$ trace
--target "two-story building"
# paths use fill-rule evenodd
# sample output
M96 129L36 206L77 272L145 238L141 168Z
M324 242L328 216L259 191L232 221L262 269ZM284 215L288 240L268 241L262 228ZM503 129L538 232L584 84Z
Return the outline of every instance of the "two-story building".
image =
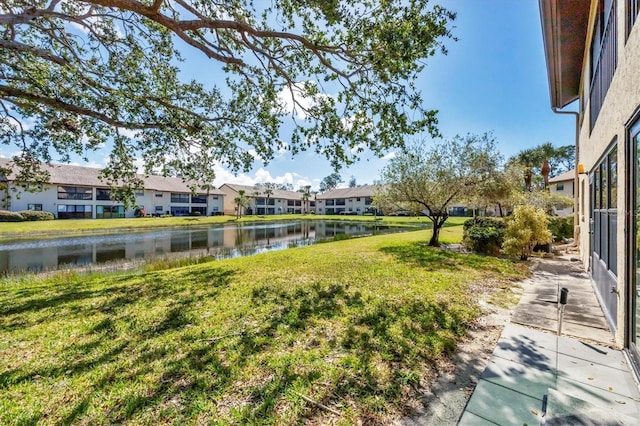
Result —
M235 200L240 194L241 190L247 199L247 203L242 214L252 215L299 214L314 213L316 206L315 196L311 195L305 197L304 193L297 191L291 191L276 189L267 190L262 186L253 186L225 183L218 189L225 194L224 210L224 214L231 215L235 215L237 207Z
M367 185L358 187L333 189L316 195L316 210L318 214L345 214L362 215L366 213L374 213L373 198L378 188L376 185Z
M548 184L548 189L551 194L566 197L573 199L574 197L575 175L575 170L571 170L549 179ZM553 210L556 215L561 216L568 216L572 215L574 211L573 206L566 207L564 206L556 206Z
M43 166L50 176L48 182L38 187L31 185L26 188L18 182L12 174L3 177L4 184L0 196L0 209L14 211L31 210L50 211L59 219L76 218L115 218L134 217L135 209L143 209L149 215L172 215L179 216L195 214L206 215L222 214L224 201L224 193L216 189L207 190L199 188L193 194L188 183L178 178L155 176L141 177L145 186L135 192L135 204L133 208L126 209L122 202L115 200L110 188L100 177L100 169L62 164L52 164ZM0 158L0 168L10 168L11 164L10 159Z
M639 372L640 360L640 170L640 26L638 22L640 0L539 0L552 107L556 111L575 102L577 106L576 118L576 158L577 172L574 177L577 209L575 224L583 263L590 273L596 293L618 344L624 346Z

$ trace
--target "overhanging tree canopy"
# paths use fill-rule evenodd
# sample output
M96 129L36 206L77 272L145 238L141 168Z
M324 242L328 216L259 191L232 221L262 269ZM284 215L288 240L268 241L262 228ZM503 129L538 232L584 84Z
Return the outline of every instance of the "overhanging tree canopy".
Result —
M142 157L147 167L189 179L210 180L213 161L235 170L248 169L256 158L267 163L280 150L312 150L327 157L334 166L354 161L364 145L378 154L389 148L402 145L405 135L423 132L437 133L435 111L425 108L415 84L425 59L444 49L443 42L451 36L448 26L455 15L438 6L429 7L426 0L275 0L268 2L245 0L214 1L164 0L5 0L0 11L0 141L19 149L15 164L24 167L21 179L34 180L39 160L68 159L71 153L83 155L108 143L113 145L105 175L112 183L134 181L135 160ZM211 59L212 75L207 81L187 81L180 74L187 52ZM294 123L289 140L281 140L281 129L288 116Z

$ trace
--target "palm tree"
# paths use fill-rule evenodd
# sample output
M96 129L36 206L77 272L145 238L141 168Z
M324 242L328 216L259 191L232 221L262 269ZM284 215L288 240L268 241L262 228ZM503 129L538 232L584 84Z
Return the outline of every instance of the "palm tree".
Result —
M310 188L312 187L309 185L305 185L302 194L302 198L304 209L303 213L308 215L309 206L309 202L311 195Z
M266 182L264 192L266 196L266 203L265 214L268 214L268 209L270 197L273 193L272 185Z
M234 201L236 205L236 218L238 219L242 217L242 212L244 208L248 205L248 199L245 194L245 190L240 190L238 191L238 195L234 200Z

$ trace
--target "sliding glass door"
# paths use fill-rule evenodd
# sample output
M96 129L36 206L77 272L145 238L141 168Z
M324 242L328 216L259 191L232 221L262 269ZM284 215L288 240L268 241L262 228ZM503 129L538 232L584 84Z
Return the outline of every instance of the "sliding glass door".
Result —
M632 184L631 193L629 198L631 210L629 228L632 232L630 234L630 240L628 246L633 254L630 258L630 274L629 279L630 285L628 296L628 310L629 316L628 320L629 328L628 339L630 352L637 366L640 366L640 352L639 348L640 340L640 196L639 192L640 188L640 121L637 121L635 125L630 129L629 136L629 147L631 152L630 159L630 168L633 185Z

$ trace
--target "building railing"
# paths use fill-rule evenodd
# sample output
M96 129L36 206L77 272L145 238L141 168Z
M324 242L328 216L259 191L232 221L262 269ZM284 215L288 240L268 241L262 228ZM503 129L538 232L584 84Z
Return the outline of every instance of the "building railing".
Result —
M601 46L597 60L595 64L590 90L590 128L593 129L615 72L617 64L617 28L615 0L614 0L609 11L607 21L603 32Z

